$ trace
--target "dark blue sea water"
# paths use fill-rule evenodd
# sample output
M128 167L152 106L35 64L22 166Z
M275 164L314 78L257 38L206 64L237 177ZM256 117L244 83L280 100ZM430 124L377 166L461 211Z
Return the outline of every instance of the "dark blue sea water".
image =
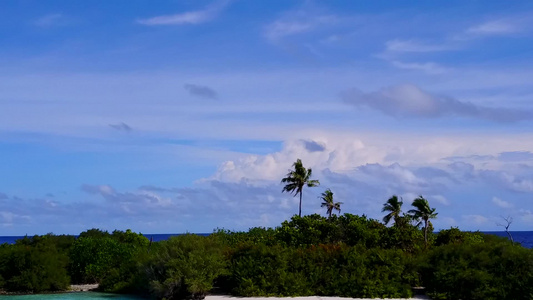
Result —
M512 236L514 241L520 243L523 247L533 249L533 231L512 231L510 232ZM508 237L507 233L501 231L497 231L495 232L485 232L483 233L491 234L503 237L508 238Z
M511 231L514 241L520 243L524 247L533 249L533 231ZM178 236L183 234L145 234L144 236L151 239L155 242L159 241L166 240L173 236ZM18 239L24 238L24 236L0 236L0 244L6 243L13 244ZM489 232L483 232L483 233L495 235L503 237L507 237L506 233L502 231L493 231ZM210 233L198 233L197 235L207 236Z

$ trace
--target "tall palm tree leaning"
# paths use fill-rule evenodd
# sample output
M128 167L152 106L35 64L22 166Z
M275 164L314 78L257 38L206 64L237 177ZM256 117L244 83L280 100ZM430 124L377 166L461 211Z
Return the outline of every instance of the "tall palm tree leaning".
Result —
M389 198L387 202L383 205L382 212L388 212L388 214L383 217L383 221L386 225L393 219L395 223L395 226L400 226L399 221L401 212L401 208L403 204L403 201L400 201L396 195L394 195L390 198Z
M286 192L293 193L295 197L298 194L300 198L299 207L299 215L301 218L302 200L302 196L303 188L306 184L309 187L315 187L320 184L318 180L311 180L310 178L312 175L312 168L305 169L300 159L297 159L293 165L294 169L289 171L286 176L288 176L281 180L281 183L287 183L283 188L282 192Z
M411 215L412 219L418 221L417 227L424 222L424 240L427 248L428 236L428 225L431 224L430 219L435 219L438 214L439 213L435 213L436 208L430 208L428 201L424 197L420 196L413 200L412 206L416 208L408 211L409 214Z
M324 200L321 204L321 207L326 207L327 209L327 213L329 216L330 219L333 212L331 211L336 210L340 213L341 212L340 205L344 203L340 202L334 202L333 197L333 192L329 189L328 189L322 193L320 199Z

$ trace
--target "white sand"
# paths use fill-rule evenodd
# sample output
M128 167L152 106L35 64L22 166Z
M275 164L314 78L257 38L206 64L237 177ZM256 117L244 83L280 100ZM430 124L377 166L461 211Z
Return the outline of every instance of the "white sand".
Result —
M344 300L342 299L349 300L369 300L362 298L355 298L333 297L310 296L308 297L286 297L288 298L280 297L243 297L245 298L228 296L214 295L209 295L205 297L205 300L236 300L240 299L259 300L318 300ZM400 300L431 299L425 296L417 296L413 298L386 298L389 300Z
M89 291L94 290L98 288L98 284L82 284L80 285L71 285L70 287L70 291L76 292Z

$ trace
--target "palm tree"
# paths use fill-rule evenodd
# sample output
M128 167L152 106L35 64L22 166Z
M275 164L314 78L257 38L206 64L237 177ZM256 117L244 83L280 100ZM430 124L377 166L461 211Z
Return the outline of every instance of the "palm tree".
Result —
M420 196L413 201L412 206L416 208L408 211L411 216L413 220L418 221L416 225L418 228L424 221L424 240L427 248L428 237L427 239L428 233L428 228L431 223L428 219L434 219L439 214L435 212L436 208L430 208L428 201L424 197Z
M399 226L399 220L401 212L401 208L403 204L403 201L399 201L398 196L394 195L390 198L389 198L387 202L383 205L382 212L388 212L388 214L383 217L383 221L386 225L392 220L390 219L394 219L395 225L395 226Z
M321 207L327 207L327 213L329 216L330 219L333 212L331 211L336 210L340 213L341 212L340 205L344 203L340 202L334 202L333 197L333 192L329 189L326 190L326 191L322 193L320 199L324 200L321 204Z
M293 164L294 170L289 170L285 178L280 181L287 184L283 188L282 192L286 192L293 193L295 197L296 195L300 195L299 210L299 216L301 217L302 200L302 196L303 188L306 184L309 187L314 187L320 184L318 180L311 180L310 178L312 175L312 168L305 169L300 159L296 159L298 160Z

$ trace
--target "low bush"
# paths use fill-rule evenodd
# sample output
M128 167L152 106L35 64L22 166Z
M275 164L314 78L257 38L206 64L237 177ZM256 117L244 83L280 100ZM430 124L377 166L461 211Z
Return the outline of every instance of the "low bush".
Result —
M513 245L505 241L496 243L453 243L435 248L430 252L421 268L422 278L429 293L436 299L489 299L516 300L533 298L533 250Z
M27 238L18 242L14 245L9 245L5 244L0 247L0 287L6 291L15 292L22 292L37 293L45 291L55 291L66 290L69 285L69 277L67 273L66 268L68 261L68 256L57 249L55 241L45 236L36 238Z
M159 299L202 299L213 287L214 280L219 276L225 273L226 269L226 262L223 252L223 245L219 238L215 236L204 237L190 234L180 236L172 237L168 240L154 244L150 252L140 264L141 270L144 274L145 281L151 295Z
M242 244L232 251L230 261L230 277L228 284L232 293L238 296L300 296L313 295L359 297L406 297L411 296L410 281L417 277L414 271L406 269L407 264L403 252L399 250L366 249L362 247L350 247L345 245L333 244L294 248L279 245L268 247L264 245Z

